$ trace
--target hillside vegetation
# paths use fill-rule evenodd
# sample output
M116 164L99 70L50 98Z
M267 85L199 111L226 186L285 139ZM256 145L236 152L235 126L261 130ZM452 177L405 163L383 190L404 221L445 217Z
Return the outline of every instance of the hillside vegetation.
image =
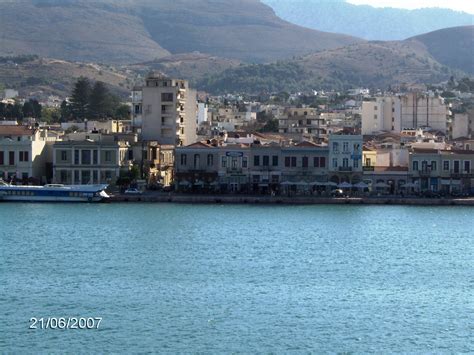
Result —
M349 36L323 32L301 27L282 20L267 6L256 0L85 0L24 0L12 1L0 0L0 55L37 54L41 56L76 61L87 61L111 63L131 63L157 59L173 54L186 53L197 51L216 56L251 62L267 62L359 42L363 40Z

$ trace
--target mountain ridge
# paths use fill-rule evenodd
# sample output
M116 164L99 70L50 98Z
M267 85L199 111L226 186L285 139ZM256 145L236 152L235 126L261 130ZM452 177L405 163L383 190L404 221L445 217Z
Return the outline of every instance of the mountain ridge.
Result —
M262 0L262 2L272 7L277 15L290 22L306 27L324 31L343 33L368 40L401 40L440 29L474 24L474 15L449 9L429 8L411 10L392 8L378 8L367 5L354 5L342 0ZM344 19L340 21L334 19Z
M16 1L0 1L0 56L10 55L31 54L68 60L88 61L121 64L151 60L175 54L197 51L213 55L250 62L267 62L364 41L355 37L313 30L292 24L277 17L272 9L258 0L244 0L237 2L230 0L154 0L102 0L20 0Z

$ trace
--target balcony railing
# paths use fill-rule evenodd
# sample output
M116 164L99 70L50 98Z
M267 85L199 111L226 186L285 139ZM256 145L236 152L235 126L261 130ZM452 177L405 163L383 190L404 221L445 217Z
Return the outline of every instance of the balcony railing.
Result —
M419 172L419 176L422 177L427 177L431 176L431 174L432 170L428 168L424 168L426 169L422 169L417 172Z
M474 171L472 170L462 170L458 169L460 170L451 170L450 172L452 177L459 178L473 178L474 176Z
M354 169L351 167L339 167L338 171L339 170L341 172L350 172Z
M239 174L242 173L242 168L228 168L226 169L227 173Z

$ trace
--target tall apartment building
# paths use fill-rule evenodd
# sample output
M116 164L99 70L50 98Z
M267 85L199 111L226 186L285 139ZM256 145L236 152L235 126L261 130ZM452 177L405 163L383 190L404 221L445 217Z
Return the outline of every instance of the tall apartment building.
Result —
M366 135L381 131L400 132L401 130L401 107L399 98L395 96L391 96L389 97L376 97L374 101L364 101L362 104L362 134Z
M450 111L443 98L416 93L410 93L403 95L395 96L377 97L371 101L364 101L362 105L362 134L367 135L382 131L398 133L405 129L414 129L428 127L446 133L447 127L447 121Z
M279 127L279 133L297 133L314 135L315 137L319 136L321 128L324 122L324 118L321 117L315 108L286 108L284 114L278 117Z
M197 112L196 91L189 88L188 81L168 78L158 74L150 73L146 79L146 83L141 89L141 94L139 88L135 88L132 92L132 100L133 104L132 113L132 118L135 128L141 128L142 140L150 140L157 141L161 144L181 146L190 144L196 141L196 125Z

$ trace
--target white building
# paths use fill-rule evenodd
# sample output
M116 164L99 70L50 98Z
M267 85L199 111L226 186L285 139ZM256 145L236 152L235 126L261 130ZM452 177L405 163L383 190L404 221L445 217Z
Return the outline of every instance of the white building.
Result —
M362 105L362 134L367 135L374 134L382 131L389 132L399 133L404 129L416 129L422 127L426 127L446 133L447 129L447 121L450 111L443 98L429 95L414 93L404 94L406 95L377 97L371 101L364 101Z
M199 102L198 104L197 119L197 123L198 125L204 122L208 122L208 105L205 103Z
M35 178L41 181L46 181L47 176L46 167L46 163L51 160L50 157L52 151L48 142L52 139L48 138L47 130L40 130L25 126L15 125L10 126L4 125L0 125L0 178L6 180L10 180L14 178L17 180L25 180L29 178Z
M7 99L13 99L19 96L19 92L17 90L11 89L5 89L3 95L3 99L9 100Z
M171 79L158 74L151 73L146 79L146 84L141 89L141 129L142 139L149 141L157 141L161 144L182 146L190 144L196 141L196 120L197 114L196 91L189 88L188 82L184 80ZM132 112L140 111L139 94L136 92ZM134 118L132 115L132 120L135 127L137 127L140 120L140 113Z
M451 139L455 139L459 138L464 137L468 138L470 133L469 128L469 118L468 114L455 114L451 121L449 125L449 138Z
M362 173L362 152L363 140L362 135L354 135L334 134L329 136L329 165L328 167L330 172L344 174L350 176L353 174Z

